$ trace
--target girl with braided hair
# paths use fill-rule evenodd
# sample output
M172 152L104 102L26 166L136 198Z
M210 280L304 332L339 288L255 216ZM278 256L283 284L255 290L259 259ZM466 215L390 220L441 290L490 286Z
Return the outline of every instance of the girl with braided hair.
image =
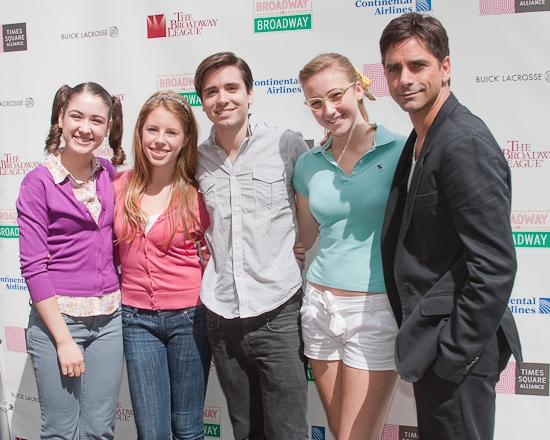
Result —
M46 141L47 156L44 162L26 175L21 186L17 204L20 233L20 257L22 274L26 281L32 301L27 337L27 346L36 376L41 409L41 438L112 439L119 388L122 374L123 356L119 282L113 259L112 229L114 210L114 194L112 184L116 166L121 165L125 158L121 145L122 133L122 107L118 98L110 96L102 86L89 81L75 87L63 86L56 93L52 109L50 133ZM109 144L114 154L111 162L93 155L109 132Z

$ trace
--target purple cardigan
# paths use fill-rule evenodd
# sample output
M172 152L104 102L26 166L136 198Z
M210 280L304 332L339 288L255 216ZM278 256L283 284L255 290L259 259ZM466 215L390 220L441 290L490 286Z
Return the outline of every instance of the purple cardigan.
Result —
M112 164L105 159L99 158L102 167L97 172L97 191L102 207L98 226L84 204L75 198L71 184L67 179L59 184L55 184L50 171L43 165L39 165L25 176L21 185L19 197L16 203L18 214L21 272L26 281L32 300L37 302L56 295L82 297L101 296L119 289L119 281L113 261L113 240L112 229L114 213L114 193L111 181L116 171Z

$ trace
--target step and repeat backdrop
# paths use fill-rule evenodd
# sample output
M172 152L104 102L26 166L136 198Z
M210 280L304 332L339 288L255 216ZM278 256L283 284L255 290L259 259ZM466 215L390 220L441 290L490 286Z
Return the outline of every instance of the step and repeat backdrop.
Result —
M74 1L4 0L0 5L0 270L0 422L3 439L39 439L40 413L34 375L26 352L25 335L29 309L29 294L19 268L15 202L23 176L44 159L43 150L54 93L63 83L72 86L87 81L95 81L123 100L125 132L123 144L130 159L124 167L131 167L131 135L139 109L152 92L171 89L186 97L198 117L203 141L211 128L194 90L194 71L203 58L218 51L233 51L248 62L254 75L254 103L251 108L259 119L300 131L311 144L321 141L323 131L303 104L303 93L297 78L300 68L321 52L339 52L349 57L355 66L374 81L370 89L378 100L367 104L371 119L406 135L412 128L408 116L390 99L377 45L385 24L405 11L428 12L442 21L450 36L453 93L490 126L514 174L511 220L520 265L509 306L516 319L522 339L525 364L520 369L511 361L498 382L496 433L497 440L547 439L547 418L550 413L549 380L550 346L546 337L550 332L550 139L548 128L550 117L550 59L547 46L550 35L550 0L236 0ZM411 384L400 382L382 438L387 440L418 439ZM207 438L233 439L226 403L212 366L203 419ZM310 371L309 410L309 439L332 439ZM136 438L133 413L125 376L117 410L116 438ZM110 148L104 144L97 153L109 158Z

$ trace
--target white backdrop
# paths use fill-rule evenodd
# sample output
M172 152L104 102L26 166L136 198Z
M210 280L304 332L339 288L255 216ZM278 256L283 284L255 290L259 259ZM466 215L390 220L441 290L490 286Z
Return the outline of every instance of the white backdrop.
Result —
M59 87L94 80L122 99L125 116L124 148L130 157L131 134L139 109L149 95L158 90L176 90L192 101L201 127L201 141L208 135L210 124L201 109L193 87L194 70L203 58L218 51L233 51L249 62L255 78L255 99L252 110L259 119L301 131L306 139L318 142L324 135L305 106L297 75L301 67L320 52L339 52L349 57L356 66L374 80L372 90L378 101L367 103L371 119L406 135L412 129L408 117L389 97L380 62L378 39L386 23L403 12L427 10L442 21L450 36L453 93L490 126L513 170L513 211L511 217L520 265L510 306L520 330L526 364L521 372L511 362L498 384L496 440L547 438L545 421L550 411L548 380L550 349L544 336L550 331L549 253L550 241L550 144L548 133L550 86L550 61L547 48L550 30L549 1L513 0L286 0L269 1L235 0L76 1L2 0L0 6L0 214L0 421L3 439L39 439L39 406L32 368L25 352L24 331L27 324L29 296L19 270L15 201L23 175L41 162L53 97ZM383 437L388 440L417 438L411 386L402 382L398 388ZM204 420L208 438L233 439L225 402L213 370L208 387ZM332 439L314 384L309 382L309 437L316 440ZM134 421L125 378L120 395L116 432L119 439L135 439ZM108 157L109 147L102 147L100 153Z

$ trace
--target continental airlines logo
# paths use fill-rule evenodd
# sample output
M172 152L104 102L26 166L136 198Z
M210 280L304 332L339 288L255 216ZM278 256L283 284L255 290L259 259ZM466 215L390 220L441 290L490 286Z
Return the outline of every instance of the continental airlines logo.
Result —
M367 8L370 10L374 11L374 15L400 14L412 12L426 12L432 10L432 0L355 0L354 4L356 8Z
M289 31L312 30L312 11L313 9L312 0L273 0L271 1L253 1L253 15L254 33Z
M10 24L0 25L0 33L2 37L2 43L0 46L0 52L27 51L27 40L26 23L18 23L16 24Z
M256 89L260 87L267 87L266 94L280 94L297 93L301 93L302 89L300 85L299 80L296 78L288 77L290 78L271 78L260 80L255 80L253 85Z
M480 0L479 5L480 15L497 15L530 12L550 11L550 0Z
M210 19L197 18L192 14L181 12L175 12L170 15L168 20L164 14L151 15L147 17L147 34L148 38L178 37L185 36L201 35L210 28L216 27L218 23L218 18Z
M524 362L520 369L515 362L510 362L501 374L500 379L496 386L496 392L499 394L517 394L528 395L549 396L548 379L549 381L549 364L531 363Z
M373 81L371 85L368 90L376 97L383 97L390 96L389 88L388 87L386 78L384 74L384 69L382 63L376 64L367 64L363 65L363 74Z
M186 99L191 106L201 106L201 101L194 89L194 74L189 73L187 74L174 74L158 75L156 78L156 87L157 91L172 91L178 93Z
M508 306L510 310L513 314L526 314L530 315L539 314L550 314L550 298L540 298L532 297L518 298L514 297L509 299Z

